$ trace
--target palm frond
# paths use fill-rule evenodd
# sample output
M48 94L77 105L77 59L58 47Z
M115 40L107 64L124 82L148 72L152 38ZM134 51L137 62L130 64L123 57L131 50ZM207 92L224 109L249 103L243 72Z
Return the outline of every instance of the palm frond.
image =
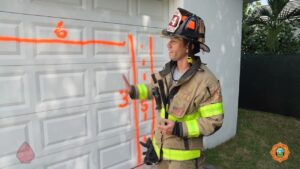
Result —
M273 13L274 18L277 18L278 16L287 4L290 1L288 0L268 0L268 3Z
M244 22L246 23L246 24L250 26L253 25L267 25L268 24L268 20L265 20L260 17L253 17L255 18L250 18Z
M256 9L257 10L257 14L260 16L265 16L272 17L272 13L273 15L271 8L268 6L261 6Z
M280 14L278 18L278 19L283 20L289 19L293 19L297 17L300 17L300 9L298 8L294 8L296 9L291 10L293 9L284 9Z

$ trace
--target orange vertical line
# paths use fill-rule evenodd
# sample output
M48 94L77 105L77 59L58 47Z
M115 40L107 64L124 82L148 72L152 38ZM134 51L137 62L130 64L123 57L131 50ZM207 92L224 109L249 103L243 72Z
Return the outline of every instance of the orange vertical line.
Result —
M144 121L148 120L147 119L147 112L144 112Z
M141 164L141 158L142 160L141 151L141 147L139 143L140 134L139 131L138 111L137 102L136 100L133 100L134 108L134 118L135 132L136 136L137 154L137 164ZM131 56L132 65L133 75L133 80L135 86L137 83L137 74L136 63L134 47L133 38L131 34L129 34L128 37L130 50Z
M150 57L150 69L151 73L154 73L154 67L153 52L153 39L151 35L150 34L149 41L149 47L150 51L149 49Z
M143 80L146 81L147 79L147 74L145 73L143 73Z
M145 59L143 57L142 62L142 66L145 66Z
M149 41L149 46L150 62L150 69L152 75L154 72L153 54L153 40L151 35L150 34ZM151 135L152 139L154 134L155 120L155 102L153 98L151 102L152 104L151 103L152 111L152 123L151 130L152 128Z

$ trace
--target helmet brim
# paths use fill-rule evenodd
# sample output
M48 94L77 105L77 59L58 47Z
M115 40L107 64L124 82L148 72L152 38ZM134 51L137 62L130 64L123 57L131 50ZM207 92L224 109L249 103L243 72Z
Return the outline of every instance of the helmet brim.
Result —
M210 48L205 44L204 43L200 43L200 49L201 49L205 52L209 53L210 52Z
M172 33L168 32L167 29L163 29L161 32L161 36L167 38L175 37L182 38L186 39L186 37Z
M176 37L185 39L189 40L191 39L189 39L184 36L179 35L172 33L168 32L167 29L163 29L161 32L161 36L165 38L167 38ZM206 44L199 42L200 46L200 50L201 49L205 52L209 53L210 51L210 49Z

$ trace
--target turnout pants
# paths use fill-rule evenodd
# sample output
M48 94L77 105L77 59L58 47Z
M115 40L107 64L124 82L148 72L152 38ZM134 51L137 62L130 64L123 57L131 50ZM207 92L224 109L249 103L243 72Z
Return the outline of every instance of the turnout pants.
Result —
M158 165L158 169L203 169L205 158L203 154L201 157L196 159L183 161L163 160Z

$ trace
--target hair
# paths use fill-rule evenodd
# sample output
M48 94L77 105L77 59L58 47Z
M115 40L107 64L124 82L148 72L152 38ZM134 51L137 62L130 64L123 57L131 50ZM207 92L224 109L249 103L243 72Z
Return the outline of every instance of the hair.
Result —
M186 47L190 41L186 39L182 38L183 39L183 43Z
M198 42L193 42L189 40L183 38L183 44L186 46L190 44L188 43L193 43L194 47L193 48L193 53L195 54L199 52L200 52L200 43Z

